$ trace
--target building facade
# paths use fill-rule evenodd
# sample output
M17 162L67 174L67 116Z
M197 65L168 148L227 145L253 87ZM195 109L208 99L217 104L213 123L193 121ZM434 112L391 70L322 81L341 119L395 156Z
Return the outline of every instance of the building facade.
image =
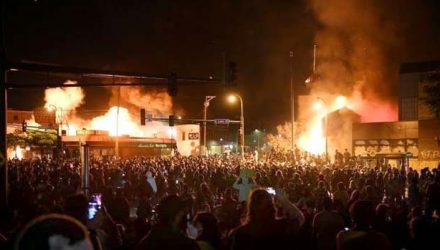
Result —
M440 61L433 61L431 62L405 63L401 65L399 73L399 99L398 103L399 121L395 122L363 123L359 123L353 124L353 146L352 150L353 154L361 156L368 159L377 158L378 155L393 155L404 154L409 158L409 166L420 169L426 167L434 168L440 163L440 122L434 115L423 101L423 99L426 95L424 88L428 85L433 84L440 79Z

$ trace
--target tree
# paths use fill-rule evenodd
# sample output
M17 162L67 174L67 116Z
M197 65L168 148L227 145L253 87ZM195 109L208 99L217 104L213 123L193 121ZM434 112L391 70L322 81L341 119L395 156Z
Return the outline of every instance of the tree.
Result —
M427 96L422 99L424 102L434 114L438 120L439 118L440 120L440 81L436 82L438 83L427 85L423 88L426 95Z
M22 134L18 132L7 134L7 143L8 147L14 147L19 146L23 147L27 145L31 145L36 146L43 148L48 148L56 145L57 141L57 135L51 131L46 132L44 131L30 130Z

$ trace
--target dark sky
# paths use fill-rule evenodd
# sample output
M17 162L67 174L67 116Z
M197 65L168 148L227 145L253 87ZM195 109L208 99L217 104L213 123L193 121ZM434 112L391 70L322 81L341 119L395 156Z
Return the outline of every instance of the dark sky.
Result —
M288 54L291 49L295 53L294 78L299 92L304 92L302 83L311 71L311 54L315 32L320 28L309 5L307 0L289 1L273 0L269 1L219 0L129 0L122 1L109 0L6 0L5 30L7 55L14 60L26 60L75 66L115 70L138 71L154 74L167 74L172 71L182 76L206 77L210 75L222 76L222 55L225 51L229 58L238 63L238 91L243 96L247 123L250 128L270 128L289 119L289 73ZM385 14L383 18L392 20L396 26L401 42L395 52L396 62L440 59L440 10L438 0L393 1L384 4ZM202 86L197 88L180 88L176 106L185 109L187 117L201 116L201 106L205 94L215 94L219 96L223 93L219 87ZM12 108L29 109L43 104L43 90L10 90L9 103ZM86 109L97 109L106 108L110 91L95 88L86 90ZM226 105L223 99L218 98L212 105L211 116L238 118L237 108ZM383 1L373 1L379 4Z

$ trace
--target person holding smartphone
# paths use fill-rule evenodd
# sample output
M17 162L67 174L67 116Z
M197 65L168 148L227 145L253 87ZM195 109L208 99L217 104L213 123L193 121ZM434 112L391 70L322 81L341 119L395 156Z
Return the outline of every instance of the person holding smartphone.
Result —
M89 201L86 196L81 194L77 194L79 195L74 195L69 197L66 201L66 206L65 204L64 210L66 214L71 216L81 222L85 226L86 226L89 231L90 235L89 236L93 246L95 250L103 249L102 244L99 238L97 231L89 227L88 228L89 214L90 216L89 209Z
M235 250L254 249L284 249L289 246L294 246L296 235L299 229L304 223L304 217L301 211L293 204L289 202L285 194L280 190L276 191L275 198L264 189L256 189L251 194L249 199L246 222L240 226L231 233L231 238L232 242L231 249ZM282 210L280 218L276 216L277 212L274 203L274 198Z

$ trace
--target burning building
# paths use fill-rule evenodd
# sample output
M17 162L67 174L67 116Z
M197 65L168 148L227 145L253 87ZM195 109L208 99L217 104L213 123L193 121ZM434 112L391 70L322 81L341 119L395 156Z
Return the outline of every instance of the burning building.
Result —
M188 124L186 125L177 125L169 130L174 131L168 136L144 137L139 137L126 135L122 136L111 136L110 131L96 130L79 130L76 135L66 135L62 136L62 142L67 154L71 157L79 156L80 147L85 144L89 146L90 151L90 155L96 158L112 156L118 155L123 158L138 156L163 156L173 154L176 148L180 154L187 156L198 154L199 146L199 125L194 125Z
M141 126L139 111L143 107L155 118L166 117L173 112L171 97L164 91L151 90L145 92L139 87L127 87L119 88L116 92L111 88L110 108L106 110L87 110L80 108L85 102L86 92L80 87L65 87L49 88L45 90L45 104L43 108L28 112L20 111L11 111L8 116L14 125L14 131L20 127L22 122L26 121L32 128L54 128L58 135L58 146L62 145L66 154L73 156L79 154L80 145L87 144L93 156L111 156L118 155L122 157L159 155L170 155L176 148L182 155L193 155L198 153L199 147L199 125L189 124L185 125L181 124L171 127L165 122L156 120L148 122L145 126ZM67 81L66 85L76 85L75 81ZM119 98L114 98L115 93Z

